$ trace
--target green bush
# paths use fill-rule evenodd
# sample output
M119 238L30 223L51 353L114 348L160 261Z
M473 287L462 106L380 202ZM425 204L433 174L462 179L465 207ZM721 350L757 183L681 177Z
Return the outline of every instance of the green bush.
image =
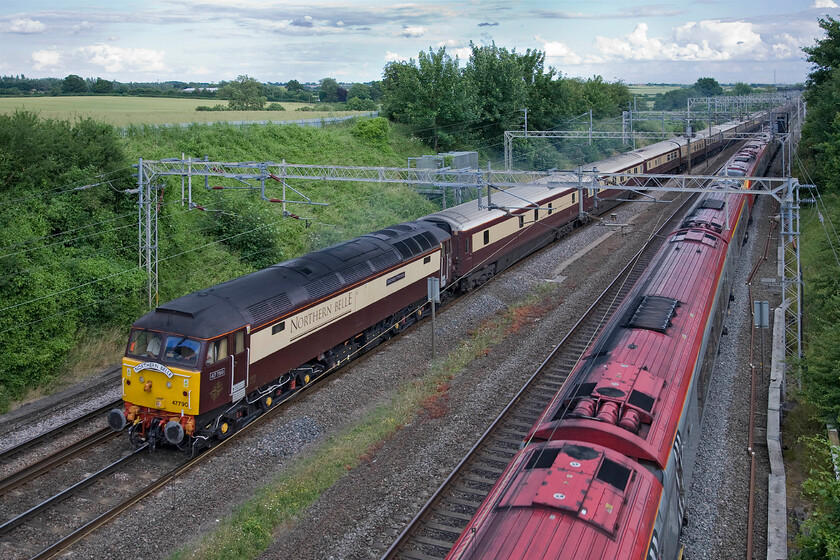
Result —
M362 99L355 97L348 100L347 104L347 109L354 111L375 111L377 106L375 102L370 99Z
M390 135L390 127L386 118L379 117L368 119L358 119L350 133L355 137L369 143L382 145L388 143Z
M269 103L266 108L266 110L271 111L284 111L286 110L284 106L279 103Z
M194 109L197 111L227 111L231 110L229 106L220 104L217 104L213 106L198 106Z

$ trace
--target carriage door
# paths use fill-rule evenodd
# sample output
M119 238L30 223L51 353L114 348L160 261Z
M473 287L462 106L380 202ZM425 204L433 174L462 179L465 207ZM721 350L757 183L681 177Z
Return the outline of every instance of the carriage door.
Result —
M231 388L232 400L235 401L245 397L247 387L249 380L249 349L246 343L246 330L242 329L231 334L231 354L230 358L232 362L231 366L232 376L232 384Z
M451 269L451 241L447 240L442 244L441 263L440 277L441 279L441 287L446 287L448 277Z

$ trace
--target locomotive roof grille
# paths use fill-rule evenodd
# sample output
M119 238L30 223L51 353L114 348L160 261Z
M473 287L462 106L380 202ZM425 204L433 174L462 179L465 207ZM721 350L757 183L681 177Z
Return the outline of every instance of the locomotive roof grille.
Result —
M355 265L340 271L341 276L343 277L346 283L351 284L363 279L372 274L372 270L367 261Z
M334 292L341 288L342 283L339 279L337 274L333 273L309 284L306 287L309 296L314 300Z
M252 314L257 323L261 323L278 316L292 309L292 304L289 297L286 293L281 293L271 298L247 307L247 311Z
M626 324L625 328L640 328L650 330L664 334L669 326L671 326L671 319L675 316L679 301L675 299L661 296L644 295L640 300L634 312Z
M396 253L392 251L390 251L372 259L370 262L376 272L384 270L395 264L397 264L400 260Z

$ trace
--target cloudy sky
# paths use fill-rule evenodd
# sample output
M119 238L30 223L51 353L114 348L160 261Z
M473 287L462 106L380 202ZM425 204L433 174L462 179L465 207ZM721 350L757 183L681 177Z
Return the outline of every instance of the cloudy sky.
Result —
M825 14L840 19L839 0L678 0L660 3L631 0L460 0L401 3L397 0L333 1L235 0L1 0L0 5L0 74L36 77L63 77L70 74L122 81L220 81L246 74L263 81L317 81L326 76L347 82L380 79L386 62L416 57L419 50L442 47L466 60L470 41L478 45L491 43L521 52L531 47L545 51L548 63L566 75L588 77L596 74L630 83L661 82L693 83L698 77L711 76L722 82L772 82L785 83L804 81L809 68L800 49L822 36L816 20Z

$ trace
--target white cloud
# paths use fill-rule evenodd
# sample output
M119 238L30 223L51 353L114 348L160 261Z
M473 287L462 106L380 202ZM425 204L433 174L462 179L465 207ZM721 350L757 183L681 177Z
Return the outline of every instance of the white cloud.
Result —
M72 27L72 33L77 34L94 30L95 26L91 23L87 21L83 21L77 24Z
M53 68L57 66L61 58L61 54L57 51L39 50L41 51L36 51L31 54L31 58L33 63L33 68L36 70L40 70Z
M832 0L815 0L814 4L810 7L815 8L838 8L838 4Z
M640 22L630 34L613 38L596 36L595 45L605 59L617 61L624 60L646 61L650 60L671 61L714 61L788 59L796 56L799 41L787 33L761 35L753 23L738 21L705 20L698 22L689 22L673 30L671 40L647 36L648 25Z
M422 26L404 26L397 36L413 38L416 37L420 37L426 33L427 29Z
M11 19L7 24L3 26L3 31L14 33L27 34L34 34L46 32L47 28L45 24L39 21L28 18Z
M387 51L385 58L386 62L394 62L407 61L409 57L405 57L401 55Z
M582 58L563 43L558 41L551 41L543 39L538 35L534 39L543 43L543 50L545 53L547 61L552 65L564 64L575 65L582 63Z
M189 67L189 74L192 75L201 76L213 74L213 71L209 69L202 65L197 66Z
M78 51L92 64L103 67L107 72L117 72L126 68L135 71L165 71L166 67L164 63L165 51L138 48L134 49L118 47L104 44L81 47Z
M458 48L449 49L447 52L453 59L457 57L461 61L468 61L472 53L472 49L469 47L462 47Z

